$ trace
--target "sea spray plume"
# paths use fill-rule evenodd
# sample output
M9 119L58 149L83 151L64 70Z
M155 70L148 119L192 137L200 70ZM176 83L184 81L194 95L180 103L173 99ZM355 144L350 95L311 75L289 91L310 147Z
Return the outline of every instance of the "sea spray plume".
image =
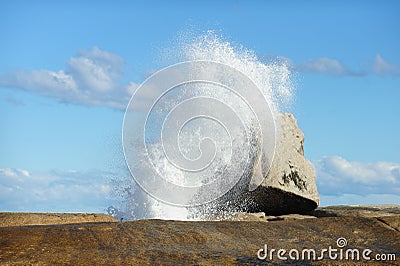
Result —
M251 153L248 138L250 117L255 120L258 128L260 144L253 169L258 169L253 176L254 189L261 183L270 166L265 164L272 162L275 145L275 127L272 113L266 100L259 89L246 75L229 66L211 61L189 61L173 65L157 72L141 84L133 96L125 112L123 131L123 143L125 158L132 175L143 190L158 200L178 206L194 206L210 202L222 196L237 183L244 174L244 170L249 162L247 154ZM156 92L139 115L137 112L137 104L148 91ZM197 144L184 137L190 136L197 131L201 132ZM191 91L199 92L205 88L212 92L212 95L191 95ZM219 162L223 163L223 172L218 177L214 169L220 168ZM161 159L154 160L152 153L154 149L158 155L161 150ZM269 159L264 162L260 161L262 152ZM163 171L167 162L173 170ZM214 177L210 182L209 176ZM183 134L188 130L189 134ZM169 104L172 99L173 105Z
M247 211L256 207L256 205L252 198L246 196L250 185L254 170L253 168L257 159L258 149L260 146L259 132L257 132L257 128L253 122L249 124L250 135L248 140L251 147L248 154L248 159L250 163L244 165L245 168L242 176L235 186L222 196L216 200L196 207L188 209L189 216L187 217L198 220L218 220L230 218L234 212L240 212ZM265 157L263 160L267 160Z
M242 209L251 203L239 199L240 191L245 190L254 171L252 164L257 156L257 149L260 136L254 133L255 125L251 110L246 104L242 104L242 99L230 91L222 88L215 84L184 84L179 89L163 95L163 102L157 101L158 105L154 107L149 117L147 129L150 133L148 139L148 151L158 174L169 182L185 186L197 186L219 177L221 181L229 181L234 173L228 171L221 176L217 175L223 171L225 164L233 159L243 170L236 185L228 193L217 201L201 206L184 208L180 207L174 207L150 198L142 201L149 206L148 218L172 218L181 219L190 212L191 218L200 219L210 211ZM235 148L229 152L229 146L231 139L224 132L224 128L213 122L197 123L201 119L196 119L185 125L179 133L179 150L190 159L196 159L203 152L207 153L214 150L212 146L201 145L207 134L214 136L215 152L218 156L208 168L206 177L193 175L189 178L186 173L179 172L168 163L168 159L159 154L162 149L155 133L161 131L163 123L161 123L173 106L179 103L189 100L195 97L207 97L220 100L233 108L238 116L245 133L239 131L234 133L233 140L248 147L247 149ZM290 102L292 95L292 89L289 70L284 64L273 62L266 64L259 62L253 52L242 47L234 48L229 42L223 41L211 31L185 43L181 43L177 56L181 60L210 60L228 65L240 71L250 78L257 86L271 109L273 115L280 110L280 102ZM203 104L197 107L209 107L209 112L219 110Z
M227 41L222 37L217 35L214 31L210 30L204 34L189 38L182 37L177 54L180 55L179 59L183 61L190 60L207 60L219 62L230 66L242 72L251 79L261 89L264 96L267 100L271 108L274 112L278 112L283 108L290 104L294 95L294 88L292 80L292 74L289 63L280 57L260 61L255 52L242 46L234 46L231 42Z

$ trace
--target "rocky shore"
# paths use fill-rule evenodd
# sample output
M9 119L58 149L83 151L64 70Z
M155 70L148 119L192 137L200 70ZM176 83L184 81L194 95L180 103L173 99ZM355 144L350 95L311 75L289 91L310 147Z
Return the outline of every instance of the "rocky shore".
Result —
M400 265L400 205L376 205L372 206L336 206L319 208L305 215L293 215L270 216L260 213L237 213L222 221L182 221L146 220L127 222L117 222L114 218L103 215L65 214L42 214L0 213L0 265L163 265L279 265L283 264L300 265L382 265L382 261L366 260L360 255L360 260L339 258L340 251L338 239L345 240L345 245L341 248L345 255L347 249L363 251L370 248L369 258L374 259L377 254L385 254L386 258L391 254L391 261L385 261L385 265ZM278 249L284 249L288 252L294 248L300 252L299 259L291 259L286 252L286 260L279 259L276 254ZM338 256L334 261L326 254L318 261L321 249L335 248ZM316 249L316 260L312 257L300 258L303 249ZM263 256L265 247L269 251L276 249L271 258L259 259L257 253L261 248L259 255Z
M400 205L376 205L320 207L314 168L304 156L304 133L298 128L297 121L291 113L281 113L277 118L277 131L279 136L276 147L275 156L269 171L258 164L232 189L203 213L200 211L201 221L140 220L125 222L126 213L116 212L116 218L102 214L14 213L0 213L0 265L283 265L364 265L368 264L381 265L400 265ZM262 175L268 173L256 189L250 190L253 174Z

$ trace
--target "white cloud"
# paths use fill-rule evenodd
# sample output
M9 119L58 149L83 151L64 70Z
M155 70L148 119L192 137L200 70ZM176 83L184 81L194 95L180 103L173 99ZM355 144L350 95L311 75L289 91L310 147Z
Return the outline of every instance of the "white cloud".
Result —
M72 171L54 171L43 173L31 173L26 170L5 168L0 170L0 210L5 211L28 211L51 212L104 212L106 208L114 202L110 195L112 189L109 174L97 171L86 172Z
M68 63L70 75L73 76L81 88L90 88L97 92L103 92L110 91L117 88L119 84L116 84L115 79L119 78L122 74L124 62L122 58L116 55L101 50L96 47L94 47L92 51L81 51L79 57L71 58Z
M292 60L292 59L282 56L261 56L262 60L267 62L271 61L275 61L277 60L283 63L291 69L298 72L311 73L321 74L333 76L363 76L367 73L364 70L360 71L355 71L350 69L346 67L338 60L330 58L324 57L315 58L309 59L299 63Z
M79 52L77 57L73 57L68 61L66 69L57 71L43 70L33 70L29 71L25 70L16 71L11 74L0 76L0 86L16 88L24 90L36 92L45 96L53 97L63 102L73 103L96 106L107 106L121 109L125 108L136 85L135 83L123 84L121 80L123 73L124 62L122 58L117 55L104 51L96 47L89 51L83 50Z
M360 72L353 71L343 66L338 60L322 57L320 58L316 58L308 60L302 63L295 66L295 70L302 72L321 73L330 75L334 76L351 75L359 76L364 74Z
M373 74L381 76L385 76L389 75L394 76L400 76L400 67L397 66L385 60L381 55L377 54L374 60L371 64L367 64L363 67L358 70L354 70L347 67L341 62L335 59L324 57L315 58L306 60L300 63L295 62L291 59L283 56L269 56L261 55L261 60L267 62L279 60L286 65L291 69L295 71L307 73L312 73L328 75L333 76L365 76L368 74Z
M383 59L381 55L377 54L374 61L372 65L372 69L374 73L381 76L388 75L392 75L396 76L400 75L400 68L395 65L390 63L384 59Z
M57 71L45 70L18 70L8 74L0 74L0 87L6 87L19 89L38 93L44 96L55 98L62 102L79 104L93 106L106 106L119 109L125 109L130 97L138 86L135 82L126 83L122 81L124 65L124 60L119 56L95 47L90 50L83 50L79 51L77 56L73 57L68 60L66 69ZM317 73L334 76L364 76L369 70L355 71L346 67L338 60L325 57L316 58L307 60L301 63L296 63L290 59L282 56L273 57L281 61L291 69L301 72L313 73ZM400 76L400 68L392 64L385 60L378 54L370 68L369 72L382 76L387 75ZM151 93L142 100L145 102L151 98ZM264 56L260 56L267 61L272 59L272 57ZM15 104L21 104L19 100L9 100ZM149 70L146 75L154 74L154 70Z
M317 182L320 193L325 196L330 195L335 196L347 194L351 194L364 196L368 194L385 194L400 195L400 164L388 162L376 162L372 163L356 162L347 161L346 159L336 156L332 156L330 157L323 157L313 163L317 172Z
M13 178L17 178L21 176L27 177L31 176L30 175L29 171L21 169L14 169L6 168L4 169L0 169L0 176L3 176Z

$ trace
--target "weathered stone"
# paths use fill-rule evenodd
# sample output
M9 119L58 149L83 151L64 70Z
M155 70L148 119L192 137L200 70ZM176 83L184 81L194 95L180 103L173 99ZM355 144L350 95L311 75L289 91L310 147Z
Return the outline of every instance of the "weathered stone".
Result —
M266 218L265 213L261 212L257 213L237 212L232 213L226 212L228 213L223 213L220 215L212 215L208 217L203 217L207 220L213 221L256 221L267 222Z
M347 217L351 216L358 217L377 217L392 216L396 216L400 215L400 205L388 205L382 204L384 205L350 205L334 206L320 207L310 213L312 215L319 217Z
M314 219L318 217L310 215L292 214L288 214L284 215L274 216L268 215L267 217L264 212L255 213L239 212L235 212L233 213L224 213L218 216L213 215L208 217L205 217L206 220L213 221L249 221L247 222L253 221L251 222L258 221L263 222L274 221L291 220L295 220Z
M266 156L264 156L261 164L255 165L253 169L236 184L236 186L223 196L216 201L204 206L204 211L200 207L197 211L200 213L200 217L209 215L212 212L218 214L222 211L239 212L264 212L269 215L279 215L296 213L299 214L305 214L315 209L319 204L319 197L316 185L316 174L314 169L310 162L304 157L304 133L298 128L296 120L292 114L288 113L279 113L276 118L277 136L275 155L268 173L267 170ZM260 175L267 175L258 187L256 183ZM256 187L257 188L249 192L249 189ZM268 152L264 150L264 155ZM252 156L251 160L256 160Z
M283 220L300 220L309 219L313 219L317 218L317 217L310 215L293 214L288 214L284 215L276 216L276 218ZM271 221L270 219L269 221Z
M390 216L378 217L377 219L388 226L390 228L395 231L400 232L400 217L398 214L397 216L393 215L394 216Z
M115 218L111 216L103 214L95 214L73 213L22 213L4 212L0 212L0 227L9 226L15 226L38 225L65 224L80 223L106 222L117 222Z
M283 265L382 265L382 261L359 259L330 259L325 252L323 259L280 260L276 255L278 249L292 250L315 249L319 257L322 249L332 248L337 249L337 239L344 238L348 241L343 250L344 255L347 249L372 250L371 259L376 254L393 254L392 261L386 261L384 265L398 265L400 256L400 233L398 229L400 215L387 216L375 218L357 217L350 215L346 217L326 217L314 219L292 220L292 219L274 222L204 221L181 221L147 220L128 222L88 223L33 226L20 226L0 227L0 265L7 265ZM275 249L273 259L259 260L256 253L259 249L264 248L267 243L269 250Z
M297 127L297 122L293 115L289 113L280 113L277 118L277 136L278 136L274 158L269 173L262 183L255 191L248 193L248 196L252 199L255 204L251 211L262 211L271 214L305 213L316 208L319 204L319 197L316 185L316 174L314 169L310 162L304 157L304 133Z

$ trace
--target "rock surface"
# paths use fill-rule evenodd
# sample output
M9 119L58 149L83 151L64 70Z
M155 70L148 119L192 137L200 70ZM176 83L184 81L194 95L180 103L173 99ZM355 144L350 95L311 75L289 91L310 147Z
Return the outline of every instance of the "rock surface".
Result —
M400 215L400 209L399 205L387 205L383 204L383 205L341 205L337 206L321 207L310 213L319 217L347 217L351 216L360 217L378 217L389 216Z
M117 220L113 217L108 215L102 214L95 214L73 213L22 213L0 212L0 227L9 226L39 225L62 224L82 223L105 222L116 222Z
M222 214L218 216L211 216L206 220L215 221L255 221L266 222L270 221L289 220L293 220L314 219L318 217L310 215L292 214L279 215L277 216L267 215L263 212L256 213L236 212L234 213L228 213Z
M304 156L304 133L297 127L297 122L293 115L289 113L280 113L277 119L277 133L278 137L274 159L269 172L267 176L259 187L248 195L256 204L252 211L262 211L269 214L305 213L314 209L319 205L319 197L316 184L316 174L314 169L310 162Z
M347 216L328 216L310 219L287 219L262 222L254 221L181 221L147 220L128 222L118 222L22 226L0 227L0 265L7 265L184 265L342 265L382 265L381 261L368 261L362 258L358 261L341 259L329 260L327 253L322 260L301 259L281 261L274 252L273 260L261 260L257 259L257 251L267 244L268 250L275 249L298 250L315 249L318 255L324 248L337 248L337 238L347 239L347 245L342 248L344 252L348 249L373 250L369 257L374 258L376 254L394 254L396 260L386 261L384 265L399 265L400 255L400 215L392 213L400 210L400 205L392 208L390 216L374 217L369 214L365 217L351 215L347 208ZM339 207L323 207L324 211L336 212L340 209L345 210L347 206ZM365 207L352 207L354 212ZM260 218L262 213L254 216ZM376 215L380 215L378 210Z

